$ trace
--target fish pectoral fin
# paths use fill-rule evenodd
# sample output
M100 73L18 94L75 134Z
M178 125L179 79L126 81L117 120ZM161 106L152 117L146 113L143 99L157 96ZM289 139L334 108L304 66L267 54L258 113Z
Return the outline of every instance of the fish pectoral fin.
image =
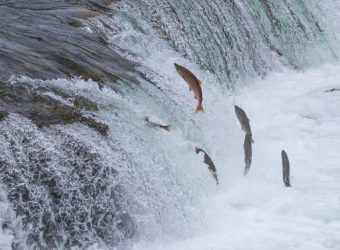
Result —
M189 85L189 91L192 91L192 89Z
M195 96L194 94L194 98L197 100L196 94Z

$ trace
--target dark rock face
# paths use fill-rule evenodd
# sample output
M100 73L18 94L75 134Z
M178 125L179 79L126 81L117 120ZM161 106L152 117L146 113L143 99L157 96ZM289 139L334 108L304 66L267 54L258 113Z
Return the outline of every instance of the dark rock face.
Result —
M99 110L96 104L82 97L78 96L74 98L74 107L67 106L43 94L51 90L41 87L35 91L29 84L25 85L15 85L0 83L0 113L1 111L0 117L4 117L6 113L11 112L20 114L32 120L37 126L41 128L52 125L59 124L69 124L78 122L86 125L96 130L103 135L107 135L108 129L108 125L96 121L93 117L84 116L81 112L82 109L95 111ZM61 95L67 96L66 92ZM60 94L60 89L56 92Z
M0 121L4 119L5 118L7 118L5 117L9 114L8 113L4 111L0 111Z
M45 85L36 86L31 82L14 84L8 80L11 75L24 75L36 79L47 79L77 77L93 80L101 85L111 84L122 78L136 83L133 74L135 64L126 60L109 48L103 38L94 31L88 32L83 29L86 19L99 15L111 15L115 13L107 6L115 1L103 0L60 0L56 1L44 0L9 0L0 2L0 147L3 151L0 155L0 182L5 188L17 218L21 220L25 235L12 244L13 249L47 249L79 247L83 249L93 244L116 246L127 239L132 238L135 233L135 223L122 205L123 191L117 180L117 172L112 165L104 164L102 156L78 137L50 127L56 125L64 125L76 123L89 127L93 137L103 138L108 135L109 127L98 119L96 113L100 110L96 103L82 96L68 93L64 89ZM68 101L69 105L55 99L48 94L54 95ZM16 119L20 120L18 125L11 124ZM10 222L6 227L11 228Z
M133 79L131 71L135 65L127 61L105 45L102 38L94 32L90 33L82 29L83 23L87 18L99 15L113 15L112 10L107 6L111 1L88 0L80 1L69 1L65 0L57 1L37 0L33 1L25 0L18 1L14 0L7 0L4 4L0 4L0 31L0 80L5 80L12 74L20 75L24 74L33 78L45 79L60 78L79 76L85 79L92 79L100 83L116 81L121 78Z

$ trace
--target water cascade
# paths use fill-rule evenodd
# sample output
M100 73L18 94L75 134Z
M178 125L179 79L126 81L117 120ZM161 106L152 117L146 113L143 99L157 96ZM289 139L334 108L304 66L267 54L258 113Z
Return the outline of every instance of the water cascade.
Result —
M301 70L327 62L335 62L338 58L338 50L334 44L335 35L325 27L327 20L321 18L322 4L301 0L238 0L180 1L176 0L102 1L98 0L22 1L8 1L0 4L0 182L1 186L0 201L0 249L72 249L129 247L134 241L189 237L206 219L199 206L200 201L216 191L216 186L201 158L196 155L195 147L202 148L212 156L219 172L219 168L230 168L230 176L221 171L219 180L229 181L237 170L231 168L235 145L241 147L242 142L234 143L238 129L234 122L232 92L250 79L261 79L271 72L286 69ZM173 66L175 62L191 69L203 83L205 114L194 114L195 101ZM171 132L149 127L145 122L145 116L158 123L171 125Z

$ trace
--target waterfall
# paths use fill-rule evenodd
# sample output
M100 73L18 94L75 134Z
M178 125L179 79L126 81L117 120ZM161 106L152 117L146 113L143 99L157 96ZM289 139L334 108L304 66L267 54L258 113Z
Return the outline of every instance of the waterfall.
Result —
M268 71L278 68L280 64L279 57L283 57L281 61L294 67L301 68L315 65L338 58L328 42L323 30L320 26L316 17L307 7L303 1L222 1L168 1L158 1L148 1L122 2L117 6L119 13L112 18L100 18L98 26L102 24L104 32L111 40L113 45L125 51L131 51L136 45L135 38L142 39L139 43L148 43L150 47L150 41L144 41L150 39L150 34L163 40L183 57L199 65L201 69L213 73L222 85L232 88L234 83L246 76L265 75ZM137 49L145 48L146 44ZM130 19L130 24L125 23ZM133 41L129 44L129 38Z
M227 168L232 164L231 156L235 153L235 132L238 128L233 125L233 91L245 85L246 79L261 79L271 72L288 68L299 70L338 60L338 51L334 41L336 35L324 26L330 21L322 18L320 7L325 5L310 1L240 0L220 0L198 1L158 0L120 1L109 6L102 3L111 1L65 1L50 3L39 1L6 2L0 5L0 11L7 23L0 24L0 63L2 67L0 81L0 201L1 210L0 249L29 249L114 248L129 248L133 242L163 238L185 238L195 233L195 228L200 227L206 219L198 205L202 199L216 192L217 187L208 174L202 159L195 154L195 147L204 148L215 160L216 165ZM175 62L190 68L203 83L205 115L194 113L195 102L186 85L174 69ZM146 116L156 123L171 125L171 132L151 127L145 121ZM230 176L221 172L221 179L232 181L234 170L230 168Z

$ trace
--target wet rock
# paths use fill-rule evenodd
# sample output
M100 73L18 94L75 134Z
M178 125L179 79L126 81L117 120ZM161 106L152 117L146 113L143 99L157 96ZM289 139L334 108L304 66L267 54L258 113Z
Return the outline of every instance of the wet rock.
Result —
M58 62L66 68L65 74L69 75L70 76L80 76L84 79L87 80L92 79L92 80L100 83L104 83L104 79L97 73L90 68L85 65L81 63L78 63L69 58L61 57L56 57L54 61ZM113 79L117 80L119 78L117 77Z
M94 118L82 115L81 109L92 111L97 111L98 109L97 105L86 98L80 97L75 97L75 107L67 106L59 102L48 96L44 95L38 91L32 91L29 85L14 85L3 83L0 86L0 112L7 114L9 112L18 113L32 120L40 128L58 124L70 124L79 122L88 126L94 129L104 136L108 135L108 126L95 120Z
M24 74L33 78L45 79L60 78L79 76L85 79L92 79L102 84L116 81L120 79L126 79L137 82L133 72L136 65L120 56L102 42L102 38L95 32L90 33L79 27L84 26L84 20L100 15L112 15L113 11L108 6L111 1L90 0L76 1L27 1L6 0L0 7L1 20L0 25L0 39L2 45L0 49L0 80L6 80L13 74L20 75Z
M98 111L98 105L93 102L81 96L76 96L74 100L74 104L76 108L83 109L91 111Z
M2 111L0 111L0 121L4 120L7 116L8 114L8 112Z
M71 19L71 18L66 22L73 27L78 28L84 27L85 26L82 22L81 20L74 18Z

